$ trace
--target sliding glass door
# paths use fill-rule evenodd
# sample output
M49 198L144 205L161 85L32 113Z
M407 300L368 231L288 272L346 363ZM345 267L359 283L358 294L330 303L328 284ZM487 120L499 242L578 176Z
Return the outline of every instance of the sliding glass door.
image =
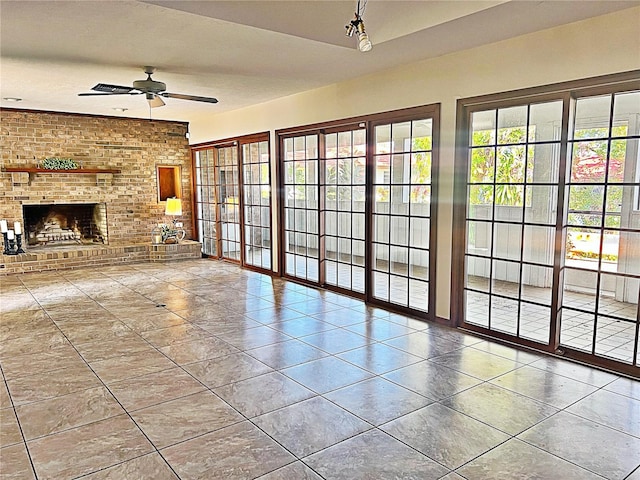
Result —
M432 268L433 235L430 228L435 208L432 202L432 177L434 170L434 134L438 111L437 107L423 107L336 125L330 125L289 133L279 133L281 166L284 269L285 276L326 287L396 309L422 315L429 313L429 302L433 295Z
M198 231L198 237L202 243L202 250L205 255L242 263L242 265L268 271L272 270L271 225L271 176L268 134L261 134L193 147L194 168L196 183L196 208Z
M477 102L465 109L468 132L465 149L464 218L457 212L455 225L464 232L464 254L458 257L464 269L462 281L463 297L453 300L452 310L462 318L462 325L501 338L547 350L567 352L578 358L624 370L637 368L640 363L639 341L640 321L638 302L640 285L640 91L614 85L605 87L534 96L525 102L508 99L492 103ZM459 197L463 187L459 180L456 186Z

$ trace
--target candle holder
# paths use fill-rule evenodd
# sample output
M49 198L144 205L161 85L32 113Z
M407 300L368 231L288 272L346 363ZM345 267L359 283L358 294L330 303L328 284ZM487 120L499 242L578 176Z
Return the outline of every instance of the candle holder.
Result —
M6 255L12 255L12 247L10 250L10 246L8 238L8 234L7 232L3 232L2 231L4 243L3 241L4 249L3 254Z
M14 239L8 239L8 234L7 232L3 232L4 242L4 249L3 254L6 255L16 255L19 253L16 248L16 243Z
M22 238L23 234L16 234L16 248L17 246L16 254L26 253L24 249L22 247Z

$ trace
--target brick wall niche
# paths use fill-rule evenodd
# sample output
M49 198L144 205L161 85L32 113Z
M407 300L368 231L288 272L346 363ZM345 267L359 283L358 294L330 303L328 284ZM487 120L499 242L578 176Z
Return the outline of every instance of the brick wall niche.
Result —
M154 225L168 220L164 215L165 202L159 202L156 175L158 165L180 166L180 189L183 206L182 222L187 233L186 239L192 239L192 210L191 157L187 138L188 122L134 119L12 109L0 109L0 149L1 155L0 190L0 218L24 223L23 205L65 204L105 204L109 246L150 245L150 232ZM80 163L82 170L117 170L114 174L57 172L14 173L4 169L33 168L46 157L70 158ZM110 176L105 182L103 176Z

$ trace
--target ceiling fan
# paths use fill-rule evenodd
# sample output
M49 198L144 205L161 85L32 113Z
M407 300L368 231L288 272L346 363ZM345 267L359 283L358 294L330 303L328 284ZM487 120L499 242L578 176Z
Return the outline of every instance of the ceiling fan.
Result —
M151 108L164 106L165 104L161 97L195 101L210 103L216 103L219 101L215 98L189 95L166 92L166 84L152 79L151 76L155 71L155 67L149 66L144 66L144 72L148 75L146 80L137 80L133 82L133 87L115 85L99 83L90 89L99 93L80 93L79 96L121 95L134 95L145 94L147 100Z

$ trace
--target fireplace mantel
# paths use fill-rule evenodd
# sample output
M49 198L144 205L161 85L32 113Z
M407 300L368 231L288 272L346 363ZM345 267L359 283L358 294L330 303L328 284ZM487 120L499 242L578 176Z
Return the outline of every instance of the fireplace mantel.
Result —
M34 167L4 167L2 171L9 172L16 172L39 173L66 174L86 174L107 173L116 174L121 173L121 169L86 169L82 168L69 170L60 170L46 169Z
M12 182L14 185L27 184L31 184L32 175L41 174L96 174L96 182L98 186L110 185L113 175L121 173L121 169L104 169L84 168L65 170L58 170L46 169L35 167L2 167L3 172L12 173Z

